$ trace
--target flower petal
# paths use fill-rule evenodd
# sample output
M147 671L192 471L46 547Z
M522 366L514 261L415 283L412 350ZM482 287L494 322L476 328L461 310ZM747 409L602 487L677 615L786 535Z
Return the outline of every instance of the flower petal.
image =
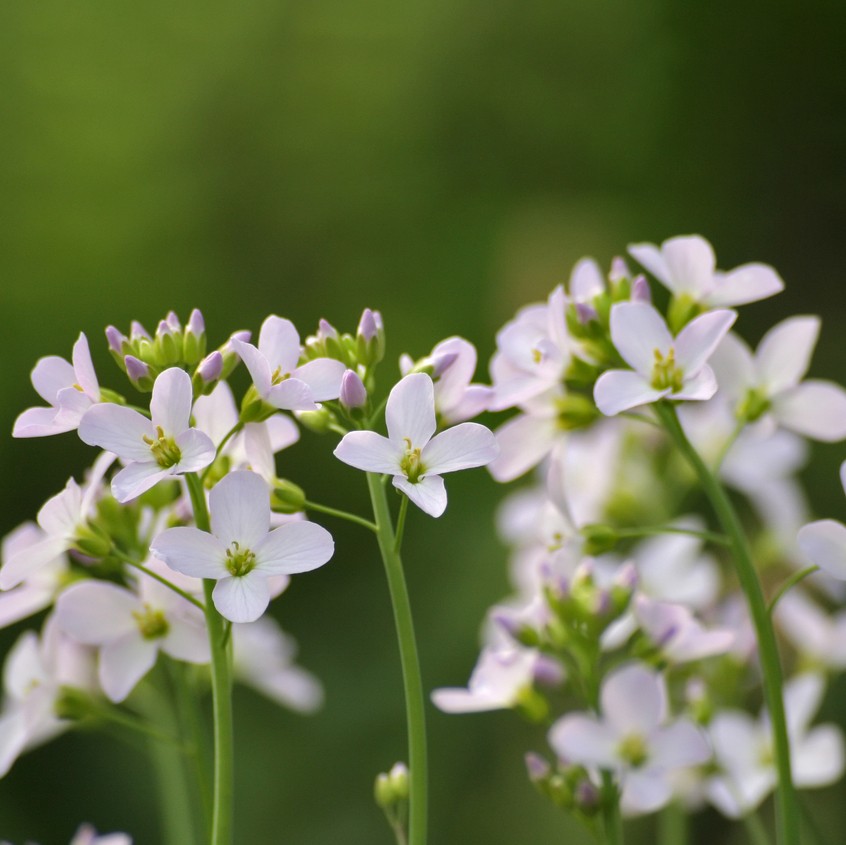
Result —
M439 517L444 512L447 502L447 496L443 480L440 476L431 475L421 479L416 483L412 483L404 476L394 476L393 485L407 495L410 500L425 512L434 517Z
M109 699L116 703L123 701L155 663L158 653L157 641L144 639L137 629L101 648L98 675L103 690Z
M153 426L162 428L167 435L174 437L180 434L188 428L193 399L191 377L183 370L177 367L172 367L161 373L154 382L150 407Z
M433 382L427 374L418 373L406 376L397 383L390 392L386 408L386 421L389 438L400 444L406 437L414 448L423 448L436 431L436 424Z
M133 631L137 632L137 627L132 614L142 609L141 602L128 590L106 582L89 580L72 585L59 596L56 603L56 619L61 630L76 641L86 645L102 645L122 637Z
M841 386L831 382L819 380L806 380L797 386L782 393L774 398L772 412L781 425L807 437L824 442L837 442L846 438L846 392Z
M271 387L265 398L268 403L282 410L315 410L314 396L310 386L298 378L290 377Z
M346 365L339 361L328 358L318 358L307 363L293 371L293 377L299 379L304 382L310 387L314 401L321 402L339 398L341 380L346 369Z
M499 449L499 454L487 467L494 479L499 482L507 482L516 479L535 466L549 453L556 441L563 432L559 431L554 417L519 414L501 425L496 431L495 436Z
M809 523L800 529L797 536L797 541L801 549L811 562L815 564L837 579L846 579L846 526L839 522L829 519Z
M844 770L845 757L843 733L838 726L827 724L814 728L795 746L792 759L792 772L796 785L804 788L824 786L839 780Z
M346 434L335 449L333 453L339 460L349 465L362 470L379 473L396 474L400 472L400 464L404 451L397 443L375 432L369 431L359 431Z
M99 401L100 395L99 385L94 368L86 335L81 332L73 347L72 356L73 368L75 375L75 383L79 385L87 396L94 401Z
M92 406L83 417L79 426L79 437L84 442L114 453L126 461L142 461L149 460L151 456L150 445L144 441L145 437L154 439L155 433L152 423L140 413L130 408L110 403L105 403Z
M31 374L31 379L33 386L40 396L51 405L55 405L59 390L72 386L76 380L73 367L69 362L58 356L47 356L38 360Z
M179 462L170 469L174 473L195 472L206 467L215 459L216 453L215 445L208 435L196 428L191 428L184 431L175 438L175 443L179 448L181 455Z
M24 411L16 418L13 429L13 438L26 438L48 436L73 430L76 426L72 420L65 420L60 423L57 419L57 408L33 407Z
M631 664L609 674L603 684L601 692L601 709L604 717L621 736L632 732L647 735L665 719L667 707L665 686L662 679L657 673L637 664Z
M218 579L229 575L225 565L225 554L226 546L213 535L192 527L177 527L167 529L154 538L150 550L151 554L165 563L172 569L192 577Z
M51 536L20 550L5 560L0 568L0 590L7 590L11 589L30 577L59 556L68 549L69 543L64 537Z
M256 568L261 570L265 575L281 575L310 571L323 565L332 557L334 550L334 542L330 533L322 527L314 523L306 521L286 523L269 533L253 548L257 561Z
M601 375L594 386L594 399L599 410L607 416L613 416L635 407L657 401L671 392L669 388L658 390L652 387L643 375L637 372L622 370L609 370Z
M426 473L438 474L486 465L495 459L499 453L499 447L493 433L484 426L474 423L462 423L435 436L422 450L421 459Z
M615 347L625 361L634 369L645 376L650 377L654 367L656 350L665 355L673 345L673 339L662 316L652 305L638 302L621 302L611 308L610 325L611 336Z
M160 642L161 650L175 659L196 664L207 664L211 659L207 632L201 620L197 622L192 622L178 617L170 616L168 620L169 626L168 633Z
M579 714L572 714L564 717L553 724L548 736L549 743L560 759L567 763L595 766L606 769L616 768L621 762L617 754L617 748L620 738L611 727L590 716Z
M712 291L701 301L711 307L730 307L758 301L769 297L783 290L784 283L776 271L771 266L759 263L749 263L740 266L729 272L715 274L715 284Z
M214 586L213 599L215 606L221 615L233 622L239 623L255 621L263 614L269 603L270 596L265 577L255 571L244 576L223 578Z
M760 379L768 395L773 395L798 384L809 368L811 358L820 332L820 319L815 316L795 316L782 321L767 332L758 346L755 358Z
M708 312L697 317L685 326L675 340L676 361L687 377L693 377L700 371L727 333L737 317L735 312L723 309Z
M248 471L236 471L227 475L213 488L209 496L209 504L212 532L226 548L234 542L238 542L241 546L254 550L257 543L266 536L270 525L270 493L268 485L258 474Z
M710 243L699 235L673 237L662 244L662 252L672 284L672 290L677 294L690 294L695 299L700 301L711 292L714 284L715 256Z
M233 337L229 342L234 350L244 363L249 372L257 391L262 397L266 398L272 385L272 373L270 364L263 354L253 345Z
M669 725L659 728L652 733L649 738L650 754L649 764L668 769L704 764L712 757L712 751L702 731L686 720L679 720Z
M705 401L711 398L717 392L718 386L714 372L710 366L706 365L693 377L685 380L681 390L671 394L672 399L695 401Z
M655 245L647 243L629 245L628 251L632 257L657 279L674 292L673 285L665 259L660 249Z
M298 332L291 321L272 314L266 318L262 325L259 336L258 349L266 359L272 372L278 370L282 376L290 374L296 366L300 355L300 341Z
M624 812L628 815L651 813L666 805L672 796L672 789L667 776L664 772L650 768L629 772L624 782L621 798L621 806Z
M118 502L124 503L136 498L154 486L161 480L173 474L171 469L162 468L157 462L148 460L148 461L131 463L115 475L111 484L112 493Z

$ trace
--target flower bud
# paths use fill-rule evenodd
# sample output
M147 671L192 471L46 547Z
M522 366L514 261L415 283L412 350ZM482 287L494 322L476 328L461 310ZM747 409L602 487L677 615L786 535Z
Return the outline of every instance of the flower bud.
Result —
M632 282L631 295L631 301L651 304L652 299L650 287L646 278L643 274L639 274Z
M105 330L105 332L110 352L122 361L124 350L124 345L129 343L128 339L116 327L109 325Z
M356 372L348 368L344 373L342 377L340 389L340 399L341 405L348 409L351 409L363 407L367 401L367 392L363 382Z
M335 422L335 418L329 409L324 406L314 411L305 411L295 412L296 419L306 428L318 434L324 434L329 432L333 423Z
M283 479L276 479L271 494L271 508L275 513L290 514L303 512L306 500L306 495L303 489L293 482Z
M124 362L126 369L126 373L134 387L141 392L151 392L155 380L155 376L148 364L131 355L125 355Z
M583 527L580 532L584 540L584 550L585 554L592 556L603 554L609 552L614 549L618 542L619 538L618 534L611 526L600 524L591 524Z
M107 556L112 548L111 539L100 529L95 526L85 524L77 527L73 540L72 549L79 552L85 556L94 560L99 560Z
M183 351L182 355L184 363L191 365L195 364L205 355L206 343L206 338L204 318L198 309L192 309L183 337Z
M192 380L195 394L200 395L209 393L220 379L223 370L224 362L223 356L219 350L215 350L203 359L198 365L196 369Z
M356 336L357 356L358 362L365 366L371 366L377 364L384 358L385 348L385 335L380 312L366 308L362 314L358 327Z
M181 326L172 311L171 314L173 319L160 321L157 328L153 348L156 361L164 368L178 364L182 357L182 347Z
M563 430L572 430L586 427L595 421L600 414L592 399L579 393L570 393L556 401L557 419Z
M548 762L538 754L533 752L527 752L524 757L524 760L528 776L531 782L536 784L549 778L551 772L551 768Z

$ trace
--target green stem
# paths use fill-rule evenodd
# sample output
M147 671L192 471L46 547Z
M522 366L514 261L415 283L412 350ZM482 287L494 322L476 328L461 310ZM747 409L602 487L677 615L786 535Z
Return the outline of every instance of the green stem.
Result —
M743 824L746 829L751 845L770 845L770 841L765 828L757 813L753 812L742 817Z
M201 478L204 481L213 468L215 462L219 457L221 455L224 448L231 438L241 431L244 426L243 422L239 420L225 435L222 439L216 450L214 459L203 472Z
M204 578L205 612L211 655L211 675L213 702L214 734L214 777L211 845L231 845L233 837L234 750L230 663L225 641L224 620L214 606L212 594L216 581ZM190 473L185 475L193 507L196 526L199 530L210 532L210 521L202 483L196 474Z
M377 530L377 538L385 569L392 602L402 665L409 743L410 792L409 797L409 845L425 845L427 836L428 774L424 695L408 591L389 510L386 491L378 474L366 473Z
M793 574L785 580L772 597L768 606L768 612L771 617L780 599L793 587L809 576L820 570L820 566L811 565Z
M744 592L756 633L766 702L772 726L775 761L778 778L776 801L778 841L781 845L800 845L800 833L798 803L791 776L790 750L782 692L783 675L774 630L746 537L736 512L724 489L686 437L673 407L669 403L659 402L654 408L669 434L697 474L701 484L715 511L725 533L730 538L738 579Z
M162 576L146 567L142 564L134 560L117 549L113 549L112 554L122 561L147 575L165 586L192 604L204 613L205 607L202 603L189 593L183 590Z
M407 496L402 496L397 522L395 537L394 550L397 554L401 549L408 507L408 500Z
M378 531L376 524L364 518L348 512L330 507L307 500L304 503L305 509L316 511L342 519L366 528L375 533Z
M659 845L684 845L688 840L688 818L684 807L677 801L673 801L661 810L658 820L658 839Z
M675 526L658 526L650 528L613 529L615 535L622 538L634 538L656 536L669 534L689 536L724 546L730 546L732 542L729 537L715 532L686 529Z
M602 811L605 845L623 845L624 839L622 821L620 810L619 794L613 780L613 775L607 771L602 771L603 792Z

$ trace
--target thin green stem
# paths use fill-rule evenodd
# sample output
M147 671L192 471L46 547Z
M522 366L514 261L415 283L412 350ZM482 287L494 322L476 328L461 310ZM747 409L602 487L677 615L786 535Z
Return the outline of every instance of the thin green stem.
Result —
M143 719L120 710L109 706L102 706L92 712L93 718L128 730L160 744L168 746L181 752L186 751L185 747L175 735L159 730Z
M216 581L204 578L205 612L211 655L211 670L214 728L214 783L211 845L231 845L233 837L234 749L230 662L225 642L224 620L214 606L212 594ZM185 474L197 528L205 532L210 532L210 521L201 480L195 473Z
M397 547L385 489L378 474L366 473L377 530L377 538L385 569L392 602L400 652L405 694L409 747L409 845L425 845L427 837L428 774L424 695L410 602L401 559Z
M771 599L768 606L768 612L771 617L780 599L791 589L807 577L819 571L820 567L816 565L811 565L795 573L786 579L777 590Z
M215 454L215 461L212 461L204 471L201 477L204 482L205 480L214 465L214 463L221 454L228 441L243 429L244 423L239 420L224 436L217 448Z
M656 536L669 534L690 536L704 541L726 546L731 546L732 542L730 538L725 535L714 532L680 528L676 526L657 526L657 527L617 529L613 529L614 533L620 538L634 538Z
M623 845L624 839L622 820L619 801L619 794L611 773L603 770L602 774L603 790L602 813L605 845Z
M685 808L677 801L673 801L661 810L658 819L658 845L686 845L688 838L688 818Z
M672 439L695 471L704 490L709 499L726 534L732 541L732 550L739 582L744 592L756 633L764 687L765 698L772 726L775 761L778 778L776 801L778 843L782 845L800 845L799 809L791 775L790 747L788 738L782 690L783 675L774 631L763 592L753 562L750 548L736 511L724 489L686 437L672 405L661 401L654 408Z
M741 818L748 835L751 845L770 845L770 839L762 822L757 813L751 812Z
M730 435L722 445L713 464L712 471L714 475L718 475L720 469L727 455L743 430L746 426L747 422L743 420L738 421Z
M134 560L129 556L117 549L113 547L112 554L125 563L142 572L165 586L198 608L200 611L205 612L205 605L189 593L183 590L159 574L149 569L142 564Z
M376 533L378 529L375 523L351 513L316 503L307 499L304 503L304 507L308 510L316 511L339 518L358 525Z
M402 546L404 531L408 508L408 500L407 496L402 496L397 521L394 548L395 553L399 553Z

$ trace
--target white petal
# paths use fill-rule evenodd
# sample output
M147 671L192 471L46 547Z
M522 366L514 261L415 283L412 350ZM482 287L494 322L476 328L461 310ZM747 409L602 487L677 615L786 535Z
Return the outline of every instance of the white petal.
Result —
M669 388L657 390L638 372L622 370L609 370L601 375L594 386L594 399L599 410L607 416L613 416L635 407L657 401L671 392Z
M15 421L13 429L13 438L27 438L49 436L70 431L78 426L71 420L65 420L60 423L57 419L57 410L54 406L49 408L35 407L26 410L19 415Z
M128 590L106 582L89 580L72 585L59 596L56 603L56 619L61 630L78 642L88 645L101 645L122 637L138 629L132 614L142 610L141 602Z
M331 558L334 551L334 544L331 534L325 529L315 523L302 521L284 524L267 534L264 539L253 548L257 561L257 567L266 575L281 575L310 571L324 564Z
M580 714L570 714L555 722L548 735L548 741L560 759L566 762L594 766L609 769L619 766L621 762L617 754L617 747L621 738L611 727L598 721L593 717Z
M776 271L768 265L757 263L748 263L726 273L716 273L714 289L702 301L711 307L734 306L758 301L771 296L783 290L784 283Z
M256 389L261 396L266 398L270 390L272 382L272 373L270 364L263 354L252 344L233 338L229 343L247 367Z
M195 472L206 467L214 460L216 453L215 445L208 435L196 428L191 428L184 431L175 438L175 442L181 453L180 461L170 469L172 473L180 473Z
M51 405L55 405L59 390L72 386L76 380L72 365L64 359L58 356L47 356L38 360L31 374L31 380L35 389L42 398Z
M743 397L748 389L757 385L758 381L758 376L752 352L746 342L733 332L729 332L721 341L709 359L709 364L715 372L721 395L727 395L735 401Z
M172 367L161 373L154 382L150 407L153 426L162 428L167 435L174 437L180 434L188 428L193 399L191 377L183 370L177 367Z
M289 416L281 414L277 414L267 420L264 424L265 428L269 435L271 449L274 454L298 442L300 435L299 429L296 424ZM248 445L247 447L248 454L250 450ZM245 427L249 430L252 426Z
M434 517L438 517L444 512L447 502L447 497L443 480L440 476L432 475L421 479L416 483L411 483L405 476L394 476L393 485L407 495L410 500L425 512Z
M825 691L825 678L817 672L803 672L790 679L784 686L784 703L789 735L794 739L804 735L820 707Z
M610 329L613 344L626 363L644 376L650 377L654 366L656 350L665 355L673 345L673 339L662 316L653 306L645 303L622 302L614 305L611 310Z
M604 717L621 736L634 732L647 735L665 719L667 706L665 685L659 675L639 664L631 664L615 671L607 676L601 691L601 709Z
M499 449L499 456L487 466L494 480L502 483L514 480L535 466L547 455L562 432L558 430L554 417L519 414L506 422L496 430L495 435Z
M79 337L74 345L72 355L73 368L75 375L75 381L83 390L88 397L94 401L99 401L100 395L99 386L91 357L88 341L84 333L80 333Z
M393 474L400 472L400 464L404 451L401 446L385 437L371 431L358 431L346 434L335 449L333 453L339 460L355 468L371 472Z
M499 448L496 439L489 429L476 423L463 423L438 434L422 449L421 458L426 473L440 474L485 465L497 458Z
M713 250L709 242L699 235L674 237L662 243L662 252L672 284L673 291L678 294L687 293L698 301L710 293L714 283L715 259Z
M72 425L76 428L84 415L92 405L92 400L88 395L80 391L75 387L71 387L60 390L57 397L58 410L55 421L58 426Z
M676 361L686 376L694 376L706 363L708 359L723 339L736 319L736 313L728 310L714 310L698 316L684 327L675 340Z
M674 289L664 257L660 249L654 245L649 243L642 243L640 244L633 244L628 247L628 251L632 256L637 261L657 279L672 291Z
M53 603L55 589L27 585L0 595L0 629L4 628L35 614L48 607Z
M716 394L718 386L714 371L706 364L694 377L685 380L681 390L670 395L673 399L693 401L706 401Z
M113 477L111 489L116 500L121 503L127 502L139 496L154 486L161 480L173 474L170 469L164 469L156 462L152 460L130 463Z
M162 532L152 541L150 553L173 569L191 577L218 579L229 575L225 565L225 546L216 537L192 527L175 527Z
M259 572L254 572L244 576L223 578L216 584L213 593L213 599L215 606L221 615L233 622L239 623L255 621L263 614L269 603L270 596L266 580Z
M571 272L568 289L571 298L577 302L589 302L605 292L605 281L602 273L596 261L590 258L584 258L578 261Z
M26 711L22 708L17 708L5 713L0 719L0 778L6 775L15 761L25 748L28 738Z
M196 664L204 664L210 662L210 652L207 632L201 620L195 623L184 620L177 617L168 616L169 629L165 637L160 640L160 647L165 653L178 660Z
M265 319L261 327L258 346L259 350L269 363L271 371L279 370L282 375L290 374L296 366L300 355L300 345L299 334L291 321L277 316L271 315Z
M229 474L212 489L209 498L212 532L226 548L235 541L245 548L254 549L257 543L267 534L270 524L270 493L268 485L258 474L248 471L237 471Z
M505 709L509 706L503 701L502 697L489 692L471 691L465 688L440 688L432 691L431 699L435 706L443 712L454 714L491 711Z
M788 390L774 398L772 412L781 425L807 437L824 442L836 442L846 438L846 391L839 385L832 382L817 380L807 380L796 387Z
M145 416L130 408L110 403L105 403L92 406L83 417L79 426L79 437L84 442L114 453L125 460L136 461L149 460L151 456L150 445L144 441L144 437L155 439L156 435L152 423Z
M340 394L340 383L347 366L341 362L328 358L320 358L311 361L298 368L293 372L293 376L303 381L310 387L314 401L321 402L338 398Z
M649 764L668 769L702 764L708 761L712 755L711 749L702 731L686 720L679 720L668 726L659 728L650 735L649 740L650 755Z
M68 549L69 545L68 541L62 537L48 537L43 540L19 551L4 561L0 571L0 590L10 590L51 562Z
M227 382L221 381L215 387L210 394L198 397L194 403L193 414L197 427L210 436L217 446L226 435L238 422L239 415L231 388Z
M773 395L798 384L809 368L811 358L820 332L820 319L815 316L796 316L784 320L768 331L759 344L756 353L756 364L762 384L766 389L768 395Z
M266 397L268 403L281 410L314 410L316 406L311 388L306 382L298 378L290 377L271 387Z
M71 477L62 491L49 499L38 512L37 519L39 525L47 535L54 537L68 537L75 533L78 524L83 518L82 493L77 483Z
M436 425L433 382L428 375L418 373L408 375L399 381L390 392L386 408L386 421L389 438L394 442L401 443L406 438L410 440L412 447L421 448L430 440L436 429Z
M836 578L846 579L846 525L831 519L821 519L802 526L796 539L800 548L810 561Z
M101 648L98 674L101 686L109 699L116 703L123 701L137 684L155 664L158 653L158 646L156 640L145 640L137 630Z
M474 345L462 337L452 337L442 341L436 345L432 351L432 358L448 355L455 355L455 359L445 371L440 375L435 386L435 392L437 404L440 409L447 408L451 409L460 403L475 372L477 360L477 353Z
M836 725L822 725L813 729L795 746L792 759L793 769L793 779L798 787L816 787L828 785L840 779L844 770L844 741L842 731Z
M641 770L635 770L628 773L624 782L621 803L622 808L626 815L651 813L659 809L668 803L672 795L672 790L666 774L658 770L648 768Z

